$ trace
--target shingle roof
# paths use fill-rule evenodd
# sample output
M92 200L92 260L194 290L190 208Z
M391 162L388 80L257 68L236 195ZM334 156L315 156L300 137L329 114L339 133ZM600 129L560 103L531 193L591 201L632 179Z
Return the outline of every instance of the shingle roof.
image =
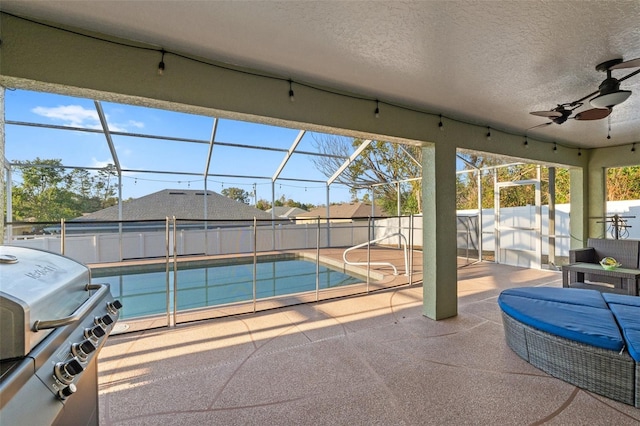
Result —
M273 208L276 217L283 218L294 218L303 214L308 213L308 211L297 207L281 206L277 206ZM270 214L273 209L269 209L265 211Z
M331 205L329 208L330 209L329 214L331 218L366 218L372 215L372 209L371 204L363 203L346 203L344 204ZM327 214L327 210L326 207L318 207L306 213L298 215L296 216L301 218L314 217L326 218ZM375 204L373 216L377 217L386 216L380 208Z
M204 219L204 190L182 190L166 189L142 197L124 202L122 206L123 220L163 220L167 217L174 216L179 219ZM272 219L270 214L212 191L207 191L207 219L236 219L251 220L255 217L259 219ZM94 212L77 219L78 220L118 220L118 205Z

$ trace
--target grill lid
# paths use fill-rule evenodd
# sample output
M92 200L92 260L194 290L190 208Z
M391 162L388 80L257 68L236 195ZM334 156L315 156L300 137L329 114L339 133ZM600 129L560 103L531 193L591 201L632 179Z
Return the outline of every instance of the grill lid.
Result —
M70 315L91 296L84 288L90 281L90 273L87 267L69 258L42 250L10 246L0 246L0 333L2 337L2 345L0 345L0 359L12 358L25 356L43 339L47 336L48 331L33 332L32 328L35 320L50 320Z

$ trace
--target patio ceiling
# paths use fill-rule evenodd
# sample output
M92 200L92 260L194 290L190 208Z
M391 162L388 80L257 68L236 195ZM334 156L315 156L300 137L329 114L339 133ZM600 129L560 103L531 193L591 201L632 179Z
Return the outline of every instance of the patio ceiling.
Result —
M640 75L624 79L620 88L634 92L627 101L615 107L609 119L586 121L569 120L561 125L554 124L527 130L548 120L528 112L555 108L558 104L578 100L596 91L607 75L594 69L597 64L615 58L631 59L640 58L640 1L563 2L517 1L474 2L460 1L353 2L322 1L301 2L279 1L257 2L219 1L134 1L46 1L2 0L3 11L150 43L166 49L272 73L297 81L321 85L470 122L583 148L592 148L627 144L640 141ZM636 69L613 70L613 77L622 78ZM576 112L589 109L588 100Z

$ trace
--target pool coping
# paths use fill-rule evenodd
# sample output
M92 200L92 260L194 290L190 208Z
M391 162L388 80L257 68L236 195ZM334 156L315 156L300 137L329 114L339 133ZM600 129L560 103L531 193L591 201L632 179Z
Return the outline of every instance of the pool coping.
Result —
M173 259L164 257L152 259L133 259L120 262L93 264L88 265L91 271L114 274L125 272L129 273L146 272L168 263L169 270L173 270ZM254 258L253 254L238 254L234 255L210 256L183 256L175 258L178 263L190 267L214 266L218 264L230 265L251 263ZM319 259L319 264L334 270L347 274L366 281L368 268L345 264L344 262L321 255ZM302 260L315 262L317 256L313 253L301 251L290 251L286 252L273 252L263 253L255 256L259 262L264 262L278 260ZM369 270L369 279L379 281L385 279L385 274L374 270Z

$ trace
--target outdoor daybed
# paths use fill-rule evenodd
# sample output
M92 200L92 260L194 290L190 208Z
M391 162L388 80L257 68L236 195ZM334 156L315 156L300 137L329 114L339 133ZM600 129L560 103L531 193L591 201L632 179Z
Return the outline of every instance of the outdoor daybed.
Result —
M595 290L583 289L536 287L505 289L497 299L502 312L507 345L529 363L553 376L600 395L640 408L640 297L608 293L601 293Z

